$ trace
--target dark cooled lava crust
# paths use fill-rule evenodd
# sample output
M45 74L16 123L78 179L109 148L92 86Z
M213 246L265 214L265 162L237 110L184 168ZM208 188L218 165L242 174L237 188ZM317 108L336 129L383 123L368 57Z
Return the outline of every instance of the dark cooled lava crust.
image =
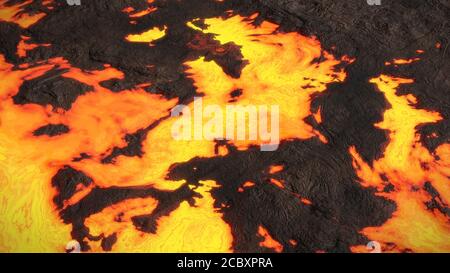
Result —
M63 1L36 24L24 31L12 23L0 22L0 51L9 62L16 65L59 57L68 60L72 66L87 70L102 69L105 62L125 73L124 79L104 81L100 84L116 93L148 81L154 83L145 91L161 94L168 98L178 98L181 104L192 101L196 93L192 80L186 77L184 63L202 56L217 63L229 76L237 78L245 64L239 47L230 42L225 53L217 54L214 48L220 46L212 37L188 27L185 23L194 19L222 16L229 10L246 17L259 12L255 24L266 20L279 24L281 31L296 31L309 36L315 35L324 49L339 57L347 54L357 60L346 68L347 78L344 82L329 84L327 92L315 96L312 102L313 109L322 109L323 122L319 125L313 120L307 121L330 141L326 144L315 139L284 141L276 152L262 153L255 147L242 152L227 143L219 142L230 149L229 155L212 158L197 158L172 166L168 177L174 180L185 179L189 182L174 192L166 192L144 187L116 188L94 188L84 199L64 209L63 202L74 195L78 182L87 186L94 182L88 176L69 166L60 169L51 182L58 192L53 201L60 210L60 216L64 222L73 224L72 237L82 243L83 250L90 248L82 239L101 240L103 249L109 251L116 240L116 235L93 237L83 222L86 218L111 205L130 198L150 196L158 200L157 208L149 215L136 216L132 219L136 229L155 234L157 219L174 211L184 199L193 205L196 194L188 185L198 185L201 180L215 180L220 187L211 190L216 206L223 214L224 220L230 225L233 237L233 250L237 252L262 252L273 251L259 245L258 226L264 225L282 245L285 252L349 252L350 246L366 244L369 240L358 232L365 227L382 225L396 209L395 203L374 195L374 191L359 184L347 148L355 146L365 161L371 162L381 156L387 137L386 131L374 127L389 106L384 97L368 80L382 73L416 79L415 89L410 90L419 100L421 107L442 113L442 121L419 128L424 146L431 150L449 139L449 80L442 71L450 71L447 48L450 30L447 23L449 7L444 1L403 0L383 2L382 6L369 6L363 0L335 1L240 0L220 2L201 0L178 1L172 0L153 2L158 10L139 19L139 23L133 26L122 9L131 6L137 10L146 8L145 0L97 0L84 2L78 7L68 7ZM42 76L25 82L14 99L15 104L38 104L69 109L79 95L92 91L92 87L61 76L64 71L55 69ZM111 153L104 155L103 164L112 164L117 156L138 157L142 155L142 142L157 122L126 136L127 146L114 148ZM140 33L150 28L167 26L166 37L155 42L151 51L147 45L128 43L122 38L131 33ZM395 57L408 58L417 47L425 50L424 64L393 69L383 64ZM52 45L31 50L24 59L15 54L22 34L31 37L30 42ZM62 124L50 124L35 130L34 134L53 136L69 132L70 128ZM286 190L278 189L266 182L273 177L285 181ZM25 7L27 11L46 11L40 0ZM312 201L312 206L300 205L291 191ZM254 181L256 185L242 193L237 190L244 181ZM269 165L285 165L281 173L268 174ZM89 159L89 154L82 154L73 161ZM439 50L434 47L437 40L443 45ZM300 242L295 246L289 243L292 238ZM432 133L436 133L438 138L427 138Z

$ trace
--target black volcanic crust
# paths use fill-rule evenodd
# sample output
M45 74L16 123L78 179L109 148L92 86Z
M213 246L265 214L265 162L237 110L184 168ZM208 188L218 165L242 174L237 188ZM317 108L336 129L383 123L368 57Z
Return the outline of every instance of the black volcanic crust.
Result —
M77 97L86 93L87 92L92 90L92 87L84 84L73 79L61 77L61 73L65 71L57 70L52 70L40 77L30 80L24 82L21 86L18 93L13 98L14 103L19 104L31 104L50 105L54 108L62 108L66 110L70 109L72 104L77 98Z
M202 56L217 63L230 77L238 77L246 63L235 44L219 45L210 37L185 26L192 19L222 16L227 9L246 16L259 12L257 21L268 20L279 24L282 31L298 31L304 34L317 36L325 50L339 57L346 55L356 58L354 63L345 68L348 75L346 82L330 84L327 91L315 96L312 102L313 110L321 109L323 121L320 125L309 119L310 124L330 141L327 145L315 140L284 142L275 153L262 153L256 148L240 152L223 142L231 152L225 157L197 158L172 166L168 177L173 180L186 179L190 185L198 185L200 180L214 179L221 187L212 190L215 203L232 229L234 250L240 252L263 252L269 250L259 246L258 225L264 225L287 252L311 252L322 250L333 252L348 252L351 245L366 244L368 240L358 232L365 227L382 225L395 209L395 204L373 194L372 190L360 186L351 164L348 148L354 145L366 161L371 162L381 156L386 140L386 132L372 125L382 120L382 114L390 105L368 80L382 74L415 78L414 88L402 88L400 92L414 94L419 100L419 107L439 111L443 117L442 121L419 128L424 145L431 150L450 139L449 116L449 96L450 81L447 76L450 66L448 51L450 7L446 1L426 0L382 1L382 6L368 6L364 0L335 1L331 0L289 1L285 0L234 0L222 2L203 0L156 0L157 11L138 19L136 25L129 24L129 18L121 10L130 5L139 11L146 7L146 0L113 1L109 0L83 1L82 7L69 7L62 2L43 19L26 31L11 23L0 22L0 53L15 65L61 56L80 69L103 69L103 64L109 64L125 73L125 79L106 81L100 84L116 93L142 83L153 82L146 90L185 102L192 100L196 92L191 80L186 77L183 63ZM170 214L185 199L193 206L196 193L186 185L171 193L148 188L96 188L78 203L63 209L64 201L73 197L77 184L90 185L93 179L67 165L54 176L51 183L60 192L54 199L64 222L73 224L72 237L81 242L84 250L89 249L83 239L100 240L102 248L109 251L117 239L117 235L93 237L84 224L84 219L108 206L133 197L153 197L160 202L153 213L132 218L136 228L145 232L157 232L156 222L161 216ZM16 104L34 103L69 110L75 99L92 88L77 81L61 77L61 71L51 71L42 77L24 82L14 100ZM128 146L115 148L103 159L102 164L112 164L117 156L142 156L142 142L156 123L124 136ZM125 35L167 25L167 35L153 45L127 43L124 39ZM29 51L26 58L19 58L15 51L21 35L31 36L31 42L52 44ZM414 57L418 48L424 50L421 61L404 67L386 67L384 63L393 59ZM36 130L35 135L51 135L64 129L50 125ZM274 176L267 172L269 165L283 164L286 168ZM285 180L286 189L280 189L267 182L271 178ZM238 193L239 185L249 180L257 184L253 187ZM427 206L448 212L448 208L439 207L438 195ZM311 205L302 204L293 193L311 200ZM38 4L33 4L29 10L46 9ZM295 247L288 243L291 238L299 242ZM83 153L74 162L90 157ZM433 188L427 185L426 190L433 194ZM428 137L437 133L437 139ZM230 99L240 94L238 90ZM439 41L441 48L434 47ZM392 190L387 183L386 191Z
M63 124L49 124L36 129L33 133L33 135L38 136L46 135L51 137L67 133L70 131L69 127Z

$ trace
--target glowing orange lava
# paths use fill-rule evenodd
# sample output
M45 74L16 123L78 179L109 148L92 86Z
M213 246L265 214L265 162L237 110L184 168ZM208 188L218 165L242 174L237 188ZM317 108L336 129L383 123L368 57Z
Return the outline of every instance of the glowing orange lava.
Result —
M0 0L0 21L12 22L17 24L21 27L26 29L27 28L34 24L46 15L45 13L36 13L32 14L24 13L23 10L24 6L31 4L34 0L29 0L24 2L13 5L5 5L9 0Z
M202 58L186 63L191 68L187 71L194 82L198 91L204 94L204 104L214 104L223 105L228 103L230 93L234 90L242 90L242 94L233 104L242 106L253 105L278 105L280 110L280 139L305 139L317 137L323 142L328 142L321 134L305 121L307 117L312 115L310 102L313 94L324 92L328 83L343 81L347 77L344 71L335 69L336 65L340 64L343 60L336 60L332 55L321 49L320 43L314 38L306 37L298 33L285 33L277 32L278 26L267 21L256 27L252 23L252 19L236 16L225 19L219 18L205 19L206 28L202 29L189 22L189 26L201 32L214 34L216 40L222 44L233 43L239 46L244 59L248 61L239 78L233 78L225 74L221 67L215 63ZM239 148L244 148L251 144L262 143L258 141L234 142ZM323 61L314 63L315 58L323 57Z
M127 40L131 42L143 42L150 43L161 38L165 36L167 28L165 26L162 30L156 27L151 29L140 34L131 34L126 37L126 41Z
M433 123L442 119L441 115L435 112L416 108L416 98L412 95L398 95L397 91L400 85L412 84L414 80L398 78L383 75L371 80L385 96L391 107L385 111L383 121L375 125L376 127L389 131L389 139L382 158L374 162L372 167L364 162L354 147L350 148L350 152L354 160L353 164L363 186L377 189L377 195L396 201L397 209L390 220L379 227L371 227L363 229L362 233L372 240L380 242L385 250L389 251L440 252L450 252L450 226L448 216L436 209L428 209L425 203L431 201L432 197L425 189L425 184L429 182L439 194L443 204L448 205L450 200L450 185L449 174L450 166L449 155L450 144L443 144L433 152L428 151L421 143L417 131L418 126L429 123ZM382 191L389 183L394 186L394 190L388 192ZM367 251L363 246L353 248L354 251Z
M274 174L280 172L284 169L284 166L282 165L272 165L274 166L270 166L269 172L270 174Z
M267 230L263 226L259 226L258 229L258 234L264 238L264 239L261 243L260 241L260 246L272 249L276 252L282 252L283 250L283 246L278 242L272 238L272 237Z
M283 183L283 181L276 179L272 178L268 181L270 181L270 183L282 189L286 188L285 187Z
M230 252L232 240L230 227L222 221L220 213L216 213L213 207L214 200L209 194L209 190L217 185L212 181L203 181L202 186L195 190L202 195L202 198L196 198L195 207L190 206L187 202L181 203L179 208L168 216L163 217L158 223L158 230L157 234L150 234L139 231L132 224L131 217L149 213L156 208L157 201L151 198L144 198L130 199L106 208L102 211L89 217L85 222L95 236L101 235L108 236L114 234L119 234L118 239L110 251L117 252ZM102 251L99 242L92 242L93 251L99 252ZM115 221L119 216L121 221Z
M178 183L165 181L165 175L174 159L183 162L199 154L202 149L193 147L189 154L189 144L184 150L174 141L170 142L170 123L162 124L159 129L152 132L146 145L146 154L142 159L119 157L114 164L100 164L101 155L115 146L125 146L124 136L146 126L168 114L169 109L175 105L176 100L165 100L159 95L150 94L139 89L114 93L102 87L99 83L105 80L124 77L121 72L106 65L103 70L86 72L70 66L65 60L58 58L34 67L28 67L24 70L17 69L5 62L2 56L0 64L1 101L0 152L1 180L2 184L0 195L3 211L0 223L0 250L11 252L35 252L40 251L59 252L70 239L70 226L63 224L59 218L52 201L55 191L49 184L52 177L63 165L71 165L91 176L98 187L149 185L168 190L178 188L184 181ZM204 181L202 187L195 190L204 197L197 199L195 208L184 202L170 216L160 220L157 235L130 235L135 229L121 227L117 230L118 238L113 251L201 251L224 252L230 250L232 239L228 227L212 206L213 201L208 192L210 188L215 187L214 182ZM16 94L23 81L38 77L56 66L68 69L62 76L75 79L91 86L93 90L78 98L69 111L57 110L32 104L18 105L13 103L12 96ZM55 137L43 136L36 137L31 133L37 128L50 123L67 125L70 129L69 133ZM103 214L105 222L119 208L133 206L127 202L137 202L128 200L110 209L105 209L100 216L93 215L86 224L93 231ZM72 198L65 202L65 206L76 203L91 191L92 187L80 187ZM197 238L185 235L188 231L192 234L205 234L204 244L185 242L179 238ZM81 152L92 156L88 161L72 162ZM214 147L204 147L205 155L214 155ZM135 245L129 245L129 236L135 236ZM95 247L96 242L89 242L93 251L99 250ZM19 127L16 120L28 120ZM144 210L151 212L151 202ZM125 220L121 225L131 224ZM28 232L22 232L26 226ZM159 248L156 242L161 242ZM159 137L160 141L153 141Z
M53 201L57 189L51 186L51 180L61 167L70 166L92 178L93 182L90 186L79 185L71 197L64 201L63 208L77 204L97 187L103 189L114 187L147 187L170 193L187 184L185 180L173 181L166 178L173 164L186 162L194 158L209 158L228 155L229 151L224 145L217 149L215 142L210 140L175 140L170 132L177 119L170 116L170 111L179 101L143 90L153 83L148 82L120 92L113 92L100 84L105 80L124 79L124 73L107 64L95 71L87 71L74 67L63 58L55 58L38 63L15 66L6 62L4 57L0 55L0 228L0 252L61 252L71 239L71 225L63 222ZM311 100L314 95L326 91L328 84L345 81L346 74L338 65L355 61L347 56L337 59L323 49L317 39L294 32L285 33L279 30L277 25L265 21L255 27L255 15L248 18L237 16L204 19L205 27L201 28L190 22L186 24L202 35L209 34L223 46L232 43L238 46L246 63L238 77L231 77L215 62L203 57L185 62L187 75L193 82L204 104L223 106L230 104L238 106L257 105L278 105L280 110L280 140L315 138L323 143L328 141L306 121L312 117L319 125L323 120L321 109L312 112ZM376 195L392 200L397 204L397 209L389 220L380 226L364 228L361 233L371 240L379 241L386 251L450 252L450 230L449 217L437 209L428 208L426 204L433 199L444 208L450 201L450 143L443 144L430 152L421 143L417 131L420 125L439 122L443 118L439 113L418 108L418 99L412 95L397 94L400 85L413 84L413 80L382 75L371 80L391 105L384 113L383 121L374 125L389 133L383 156L370 165L362 159L355 147L348 149L353 159L353 164L362 186L376 189ZM223 219L223 213L217 208L211 191L220 185L214 181L201 181L199 187L189 186L197 194L192 204L184 200L172 211L158 220L156 233L149 233L137 230L132 221L132 217L152 213L160 202L154 197L130 198L106 207L84 219L91 236L117 236L110 250L116 252L231 252L233 243L231 228ZM13 98L25 81L38 78L56 67L61 71L61 77L73 79L90 87L89 91L78 97L68 110L34 104L14 105ZM0 1L0 20L17 24L23 28L28 28L47 15L43 13L28 14L22 11L32 1L6 6L6 1ZM157 123L142 140L142 155L131 157L120 155L107 165L101 160L116 147L126 147L125 136ZM130 34L125 37L126 41L151 43L165 36L167 31L166 27L151 29L139 34ZM256 235L261 237L260 246L279 252L283 251L283 246L271 231L260 225ZM70 129L67 133L55 136L37 136L33 134L36 129L49 124L63 124ZM269 177L267 181L279 190L288 191L299 200L299 205L313 205L310 200L290 191L289 185L279 178ZM17 47L17 55L22 58L31 50L40 45L27 43L28 37L23 36ZM261 140L230 140L231 144L245 151L250 145L261 145ZM133 19L155 12L156 6L137 12L132 8L123 9ZM395 59L386 65L404 65L416 62L419 58ZM102 251L101 241L85 239L92 252ZM285 168L281 165L274 165L264 172L275 176ZM238 188L239 193L256 186L255 182L247 181ZM242 90L242 94L230 103L230 94L235 90ZM427 189L430 185L440 196L433 197ZM365 246L353 246L352 251L367 251ZM81 154L87 154L90 158L72 161ZM392 191L383 190L389 185L394 186ZM295 246L298 242L290 239L289 244ZM225 46L217 51L226 51Z
M386 62L385 65L393 65L391 64L397 65L401 65L410 64L416 62L420 60L420 58L412 58L410 59L395 59L391 62ZM419 54L420 54L420 52L416 52Z
M122 10L122 12L129 14L129 17L132 18L139 18L149 14L156 11L159 8L151 6L150 4L151 4L155 1L153 0L148 0L147 3L149 4L150 6L146 9L139 11L135 12L135 9L132 7L127 7Z
M30 38L25 36L21 36L22 39L20 41L17 47L17 55L22 58L27 56L27 51L34 49L41 46L50 46L50 44L37 44L27 43L26 41L30 39Z

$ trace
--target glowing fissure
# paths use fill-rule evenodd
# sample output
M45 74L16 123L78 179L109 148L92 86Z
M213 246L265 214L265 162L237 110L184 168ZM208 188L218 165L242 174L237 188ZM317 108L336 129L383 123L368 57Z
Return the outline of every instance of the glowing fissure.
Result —
M450 230L449 217L436 209L428 209L426 203L432 201L433 197L426 189L427 182L438 192L443 205L448 206L450 199L450 165L449 156L450 144L442 144L433 152L428 151L420 142L420 136L417 132L418 126L437 122L443 118L436 112L416 108L417 100L413 95L398 95L397 90L401 85L412 84L413 80L382 75L371 80L384 95L390 106L384 113L384 120L374 126L389 131L388 142L382 158L374 162L372 167L363 161L354 147L350 147L350 152L353 157L353 164L363 186L377 188L377 195L396 201L397 209L389 220L380 227L368 227L361 232L372 240L382 243L384 251L445 252L450 252L450 243L449 238ZM390 184L393 185L393 190L387 192L383 189ZM364 247L353 247L354 251L364 251Z

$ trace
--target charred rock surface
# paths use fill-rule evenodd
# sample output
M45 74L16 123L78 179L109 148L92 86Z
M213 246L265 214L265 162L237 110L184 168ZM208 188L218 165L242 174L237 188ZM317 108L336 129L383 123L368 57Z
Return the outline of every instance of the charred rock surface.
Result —
M62 124L50 124L43 126L35 130L33 133L35 136L39 136L46 135L51 137L67 133L70 130L66 125Z

